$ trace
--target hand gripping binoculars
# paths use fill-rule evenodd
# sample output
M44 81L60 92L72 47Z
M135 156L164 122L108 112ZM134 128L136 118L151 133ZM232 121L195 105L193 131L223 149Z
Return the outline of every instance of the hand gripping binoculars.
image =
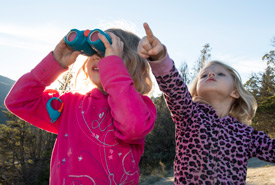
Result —
M72 29L65 37L65 41L66 43L72 50L77 51L81 51L81 54L88 56L91 56L97 53L98 54L102 56L106 55L105 54L105 47L103 43L99 38L98 33L99 33L105 36L109 42L111 44L112 44L110 36L106 33L99 29L81 31L76 29Z

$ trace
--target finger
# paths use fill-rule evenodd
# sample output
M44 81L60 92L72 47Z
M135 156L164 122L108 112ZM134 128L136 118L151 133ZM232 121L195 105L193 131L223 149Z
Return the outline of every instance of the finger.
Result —
M59 43L60 44L67 44L65 42L65 38L62 38Z
M62 48L67 49L69 49L71 52L72 50L67 44L65 41L65 38L63 38L59 43L60 46L62 46Z
M119 45L122 50L123 50L124 46L124 44L120 39L119 41Z
M143 25L148 39L150 43L151 42L154 40L154 36L152 31L148 24L149 23L144 23L144 25Z
M123 43L120 38L113 33L109 32L111 33L108 33L112 39L112 45L119 46L121 46Z
M152 47L153 49L152 44L151 45L148 39L145 39L147 40L143 40L145 41L141 43L142 48L143 48L148 51L152 49Z
M164 51L164 48L162 44L161 43L159 44L155 47L158 52L159 53Z
M141 53L145 55L148 55L148 50L146 50L143 48L142 48L138 51Z
M108 32L109 35L112 39L112 47L114 48L118 48L123 49L123 46L124 44L119 37L114 34L115 33Z
M140 50L144 49L148 51L153 48L152 47L152 46L149 42L147 38L148 37L143 37L140 41L138 45L138 49Z
M149 58L148 51L146 50L142 47L141 46L138 50L138 54L142 57L145 58Z
M56 46L56 49L60 50L66 48L67 44L66 46L65 40L63 37Z
M145 46L144 44L143 49L147 51L146 52L150 51L152 48L153 47L149 44L146 45Z
M71 54L71 58L74 60L76 60L76 58L82 53L79 51L75 51Z
M143 58L147 58L145 59L149 58L149 55L148 55L138 52L139 56Z
M115 40L115 43L112 44L113 50L116 52L120 53L119 57L121 55L122 56L124 44L120 39L118 36Z
M153 56L158 54L160 52L155 48L152 49L148 51L148 55Z
M110 47L110 44L106 37L100 33L98 33L99 39L101 40L105 47L106 48ZM112 37L109 32L108 34L111 38L112 42L114 42Z

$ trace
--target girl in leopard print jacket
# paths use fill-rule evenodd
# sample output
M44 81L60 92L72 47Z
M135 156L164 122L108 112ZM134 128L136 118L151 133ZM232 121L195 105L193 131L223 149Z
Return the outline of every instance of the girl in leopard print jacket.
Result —
M218 61L213 61L207 64L201 71L195 80L189 92L174 64L167 54L166 49L161 43L153 34L147 23L144 26L147 36L140 41L138 48L139 55L149 60L151 66L160 88L163 93L171 113L172 118L176 125L176 156L174 162L174 180L175 184L245 184L248 159L254 157L271 162L275 162L275 140L271 139L263 132L258 131L242 123L249 123L253 117L255 113L257 105L254 97L243 88L237 72L232 68Z

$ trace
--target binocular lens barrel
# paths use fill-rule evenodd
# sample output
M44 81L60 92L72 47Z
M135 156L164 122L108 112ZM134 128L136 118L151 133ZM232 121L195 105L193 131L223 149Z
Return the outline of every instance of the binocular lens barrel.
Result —
M77 35L78 34L74 31L72 31L68 33L67 35L67 39L70 43L71 42L74 40L75 40L75 39Z
M106 49L103 43L99 38L99 33L103 34L106 37L110 44L111 44L111 40L110 36L106 33L99 29L89 30L81 31L76 29L72 29L65 37L65 41L66 43L72 50L77 51L81 51L82 54L87 56L91 56L97 53L101 55L102 56L104 56L105 52L105 48Z
M98 35L99 31L95 31L91 33L90 36L89 40L93 42L97 42L95 41L99 40L99 36Z

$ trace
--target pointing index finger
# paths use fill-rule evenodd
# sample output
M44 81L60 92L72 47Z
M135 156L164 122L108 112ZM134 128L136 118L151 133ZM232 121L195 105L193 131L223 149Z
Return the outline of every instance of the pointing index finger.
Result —
M154 37L153 33L148 24L149 23L144 23L144 28L148 39L150 43L151 42L152 42L154 38Z

